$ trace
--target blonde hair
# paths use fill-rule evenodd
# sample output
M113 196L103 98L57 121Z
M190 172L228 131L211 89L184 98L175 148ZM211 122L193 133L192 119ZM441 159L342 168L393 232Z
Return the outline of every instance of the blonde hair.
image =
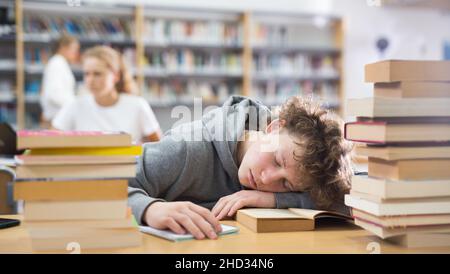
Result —
M96 58L104 62L107 66L110 69L114 72L119 74L119 79L115 86L116 90L120 93L124 93L137 95L139 93L135 82L128 68L125 63L121 54L116 50L108 46L96 46L86 50L83 55L83 59L91 57Z
M62 34L56 42L54 46L53 50L55 53L59 51L62 48L68 46L73 43L79 43L77 38L74 36L66 34Z

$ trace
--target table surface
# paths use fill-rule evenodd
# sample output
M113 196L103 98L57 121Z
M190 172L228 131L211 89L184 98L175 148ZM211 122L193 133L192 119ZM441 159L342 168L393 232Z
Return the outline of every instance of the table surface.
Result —
M143 244L139 247L116 249L90 250L81 250L81 253L143 253L166 254L197 254L201 253L214 254L280 254L325 253L362 253L366 254L373 253L450 253L450 247L410 249L392 244L377 237L351 223L336 221L321 222L314 231L274 233L255 233L234 221L222 221L223 224L238 226L240 230L238 234L222 236L216 240L195 240L179 242L173 242L143 233ZM0 253L32 253L30 238L24 226L19 226L0 230ZM21 215L5 215L0 218L11 218L23 220Z

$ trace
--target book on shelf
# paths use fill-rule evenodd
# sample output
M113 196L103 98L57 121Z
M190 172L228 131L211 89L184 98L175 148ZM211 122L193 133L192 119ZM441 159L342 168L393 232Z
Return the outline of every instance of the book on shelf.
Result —
M39 74L44 73L45 67L52 55L50 48L41 46L37 47L31 47L27 46L25 49L25 69L27 73L34 74ZM125 47L116 50L122 53L123 58L126 65L132 68L136 67L136 57L134 48ZM82 70L81 64L77 63L70 66L73 73L76 74L81 74Z
M287 31L287 26L284 25L280 26L272 26L260 23L261 22L253 22L252 27L253 31L252 32L252 40L254 46L268 46L272 45L281 46L288 46Z
M390 161L370 157L368 163L368 172L369 176L394 180L446 180L450 179L450 158L432 159L414 159Z
M104 200L82 201L25 201L24 206L24 219L27 221L57 221L80 220L94 220L117 219L123 219L127 217L127 202L126 198L121 200Z
M441 98L450 97L450 81L444 82L411 81L412 82L403 82L381 83L374 83L374 97L402 98Z
M350 116L369 117L442 117L442 116L446 117L450 116L450 98L363 98L359 99L349 99L347 108Z
M144 43L149 44L159 44L176 43L197 45L232 46L241 46L243 32L241 24L234 22L209 21L201 20L196 21L176 19L164 19L158 18L156 19L146 19L143 26L143 31Z
M393 201L387 201L380 203L368 200L352 195L347 194L345 197L345 204L355 209L358 209L376 216L384 216L407 215L443 214L450 214L450 197L426 198L408 199L408 201L397 200Z
M424 61L402 60L387 60L365 65L365 81L373 83L382 82L414 81L450 81L450 61Z
M40 91L41 84L41 80L39 79L36 79L32 80L26 81L25 86L25 94L28 95L38 95Z
M279 22L275 24L268 22L264 22L264 18L255 18L252 23L251 28L251 36L252 46L257 48L272 47L291 49L295 49L299 48L304 50L313 49L323 49L326 51L337 51L336 46L331 42L336 32L331 26L332 26L334 22L330 25L317 28L312 18L303 18L296 22L294 18L288 19L289 20L294 19L291 21L286 23L285 18L280 18ZM315 39L305 39L305 37L321 37L322 41L319 42ZM327 34L324 34L324 29Z
M274 76L283 77L290 77L295 78L302 77L306 78L321 77L325 78L330 77L339 77L339 73L334 64L332 56L326 56L320 58L302 53L290 54L265 54L261 53L255 55L253 62L253 70L257 79L259 75L266 75L270 78Z
M3 59L3 57L1 61L0 59L0 70L4 70L15 69L16 64L16 60L14 59Z
M450 145L429 145L423 146L389 146L359 145L355 146L355 155L377 158L390 161L394 160L411 159L418 159L441 158L450 158Z
M236 217L237 222L245 226L251 230L258 233L269 232L284 232L303 231L314 230L316 225L317 220L325 218L332 218L346 220L351 220L351 217L337 212L314 210L296 208L282 209L273 209L252 208L248 209L244 209L238 210Z
M148 66L147 71L160 72L167 74L182 73L203 73L206 77L208 74L228 74L231 76L240 76L242 73L242 67L241 54L233 53L208 53L197 52L190 49L170 49L162 52L151 52L143 61Z
M415 143L417 144L421 142L425 144L436 143L436 145L448 143L450 142L450 124L448 121L442 122L421 122L420 120L416 122L413 120L409 122L398 122L386 120L387 121L359 121L346 123L344 133L346 139L359 142L380 144L405 143L410 144Z
M82 147L108 147L119 146L117 147L131 146L132 142L131 135L123 132L93 131L69 131L47 130L21 130L17 132L17 143L18 149L51 148Z
M29 65L30 64L39 65L43 65L47 63L52 54L50 48L46 47L27 47L24 54L25 58L25 64Z
M39 201L73 201L106 200L122 200L127 199L128 195L127 193L128 181L116 179L108 180L106 179L102 180L98 179L94 180L83 180L71 179L73 180L49 181L16 181L14 185L14 200Z
M397 181L399 180L382 179L365 176L352 176L352 186L351 190L361 193L366 193L376 197L379 199L391 199L414 198L438 197L441 196L450 196L450 180L414 180L416 181L405 180Z
M189 233L185 234L178 234L173 232L169 230L162 230L147 226L140 226L139 228L141 232L159 237L165 239L176 242L189 240L193 240L194 236L193 235ZM234 226L227 225L221 224L222 230L218 235L218 236L222 236L226 235L235 234L239 232L239 228Z
M85 39L104 40L102 39L120 41L133 39L134 35L134 20L125 18L107 18L109 19L98 17L71 17L39 16L29 15L24 17L24 25L25 41L35 38L47 36L49 38L57 37L63 33L67 33Z
M18 165L16 168L16 179L36 179L43 178L66 179L70 178L89 179L94 179L99 177L104 178L133 178L136 174L136 164L94 164L72 165L65 165L62 164L58 165Z
M13 84L14 80L6 79L0 79L0 97L1 99L6 98L13 98L14 96L14 89Z

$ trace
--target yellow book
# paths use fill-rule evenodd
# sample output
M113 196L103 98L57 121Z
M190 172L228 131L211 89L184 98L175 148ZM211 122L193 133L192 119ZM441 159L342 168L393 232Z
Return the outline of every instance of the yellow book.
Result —
M96 155L101 156L128 155L136 155L138 156L142 154L142 146L138 145L133 146L117 147L107 147L85 148L75 148L71 147L65 148L45 149L47 148L39 149L33 149L26 152L27 155L61 155L76 155L81 156L85 155L94 156Z

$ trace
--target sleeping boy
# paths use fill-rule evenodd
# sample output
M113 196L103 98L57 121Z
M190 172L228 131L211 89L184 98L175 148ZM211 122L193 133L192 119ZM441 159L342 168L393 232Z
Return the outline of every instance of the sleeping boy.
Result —
M191 233L197 239L210 238L215 240L221 228L218 220L233 216L237 210L244 207L285 208L295 207L302 208L332 210L349 213L343 202L345 194L349 192L352 172L350 158L351 144L344 140L340 121L327 110L309 100L291 96L280 108L277 117L265 106L256 100L240 96L232 96L220 107L208 112L199 120L177 126L167 132L159 142L145 144L139 163L136 177L129 182L129 204L139 223L159 229L169 229L176 233Z

